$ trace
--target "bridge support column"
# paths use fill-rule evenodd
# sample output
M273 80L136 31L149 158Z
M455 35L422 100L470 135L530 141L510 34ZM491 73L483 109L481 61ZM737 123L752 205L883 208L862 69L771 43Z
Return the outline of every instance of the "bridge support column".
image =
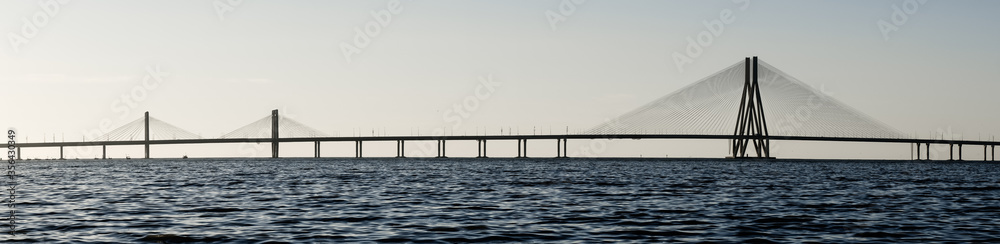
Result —
M60 146L59 149L59 154L60 154L59 158L60 160L65 159L63 153L64 149L63 151L63 146Z
M397 140L397 154L396 158L405 158L405 141L401 140Z
M278 110L274 109L271 116L272 120L272 158L279 158L279 144L278 140L279 136L279 117Z
M524 153L523 157L525 158L529 157L527 155L527 139L524 139L523 145L524 149L523 147L523 153Z
M988 161L987 152L987 145L984 144L984 162Z
M916 143L916 160L921 160L921 145L920 143Z
M313 156L316 158L320 158L320 141L315 141L314 152L315 155Z
M991 161L995 161L995 145L991 145ZM18 154L20 154L19 152Z
M568 146L568 140L564 138L559 138L561 139L557 139L557 154L556 158L568 158L567 150Z
M16 153L17 155L17 160L21 160L21 147L17 147Z
M925 157L927 160L931 160L930 157L930 143L926 143L926 149L927 149L925 153L926 153Z
M949 161L954 160L954 144L949 144Z
M437 158L447 158L446 153L446 140L438 140L438 153Z
M519 155L518 153L518 158L527 158L527 139L518 139L518 149Z
M963 153L962 148L963 150L963 144L958 144L958 160L961 161L963 160Z
M144 115L144 127L145 133L144 131L145 136L144 151L144 158L148 159L150 158L150 154L149 131L150 131L149 124L149 113L147 110Z
M485 140L477 140L477 158L485 158Z
M522 157L522 153L521 148L522 150L521 141L522 143L521 139L517 139L517 149L518 155L517 153L517 158L521 158Z
M106 145L102 145L102 159L106 159Z
M355 149L356 154L356 158L362 158L363 156L363 141L359 141L356 141L356 151Z
M477 158L488 158L487 153L487 140L477 140Z
M556 158L561 158L561 147L562 141L561 139L557 139L557 151L556 149L557 154Z

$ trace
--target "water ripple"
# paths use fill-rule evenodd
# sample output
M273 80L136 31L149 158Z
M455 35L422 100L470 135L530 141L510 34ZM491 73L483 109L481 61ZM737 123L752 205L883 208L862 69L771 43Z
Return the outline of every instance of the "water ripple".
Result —
M18 227L24 235L2 237L9 241L57 243L155 242L160 243L205 242L242 243L322 242L644 242L655 241L766 242L1000 242L1000 224L995 219L1000 210L1000 164L966 162L802 161L769 162L721 160L685 161L572 159L566 160L522 159L279 159L233 159L191 160L37 161L22 163Z

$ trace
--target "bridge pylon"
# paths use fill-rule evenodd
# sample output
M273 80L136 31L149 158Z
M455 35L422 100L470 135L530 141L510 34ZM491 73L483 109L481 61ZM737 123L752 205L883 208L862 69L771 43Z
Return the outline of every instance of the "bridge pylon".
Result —
M150 141L149 143L150 138L149 117L149 113L147 110L144 114L144 154L144 158L149 159L150 157Z
M278 140L279 136L279 116L278 109L272 110L271 121L272 132L271 135L271 146L272 158L279 158L279 144Z
M748 56L745 60L745 79L737 122L734 131L734 138L732 142L732 158L747 158L747 148L751 142L753 143L757 158L772 158L769 151L770 147L769 135L760 92L760 87L758 81L759 74L758 69L758 58L754 55L751 66L751 60Z

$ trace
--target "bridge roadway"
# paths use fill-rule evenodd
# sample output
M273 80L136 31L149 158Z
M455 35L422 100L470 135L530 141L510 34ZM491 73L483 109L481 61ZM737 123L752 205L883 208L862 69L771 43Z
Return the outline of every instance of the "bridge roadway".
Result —
M718 135L676 134L568 134L564 135L467 135L457 136L453 135L445 136L372 136L350 137L316 137L278 138L277 142L308 142L387 141L434 141L438 140L455 141L484 140L516 140L521 139L525 140L586 139L714 139L760 138L752 136ZM832 137L803 136L769 136L768 139L775 140L798 141L858 142L936 144L977 145L995 146L1000 145L1000 141L952 140L930 139L884 138ZM164 144L198 144L221 143L267 143L272 142L272 138L216 138L212 139L149 140L149 144L153 145ZM131 141L102 141L68 142L16 143L20 147L96 146L107 145L145 145L147 141L141 140Z
M741 138L762 138L751 136L680 134L566 134L562 135L458 135L436 136L366 136L344 137L308 137L286 138L226 138L204 139L149 140L147 144L154 145L179 144L239 143L304 142L338 142L395 141L399 142L408 141L467 141L512 140L523 140L526 144L528 140L560 140L564 158L565 154L565 142L570 139L579 140L616 139L630 139L634 140L649 139L720 139L729 140ZM769 140L798 141L853 142L884 143L908 143L918 145L918 160L920 156L920 145L940 144L959 145L959 159L961 159L961 146L966 145L975 145L984 146L984 153L987 147L993 148L993 156L995 160L995 148L1000 142L996 141L924 139L890 138L827 137L811 136L768 136ZM17 147L29 148L38 147L67 147L90 146L146 145L148 141L140 140L131 141L105 141L17 143ZM397 153L402 154L402 146L398 144ZM485 150L485 141L481 149ZM485 157L485 151L480 154ZM438 155L443 156L443 152Z

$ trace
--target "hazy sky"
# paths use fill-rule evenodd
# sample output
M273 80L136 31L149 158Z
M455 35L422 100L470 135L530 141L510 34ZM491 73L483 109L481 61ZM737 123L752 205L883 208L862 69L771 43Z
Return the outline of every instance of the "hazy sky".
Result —
M373 129L403 135L445 127L457 134L515 128L523 134L535 128L559 132L584 130L651 101L754 54L785 72L908 134L950 133L970 140L1000 134L1000 117L995 96L1000 89L1000 28L1000 1L901 1L774 1L770 0L680 1L541 1L537 0L333 1L188 1L144 0L70 1L39 0L0 2L0 86L4 102L0 126L17 128L21 141L39 141L44 137L77 141L89 131L101 130L102 120L113 128L141 117L143 112L206 137L216 137L268 115L271 109L280 109L288 117L332 135L351 135L358 129L369 135ZM607 147L600 155L719 156L726 151L725 142L621 142ZM870 154L854 152L871 146L846 145L798 147L787 143L777 156L909 157L908 145L887 145L893 151ZM207 156L234 156L267 155L268 147L224 146L154 147L154 157L193 154ZM324 146L324 156L352 156L351 144ZM311 156L312 144L284 147L283 156ZM455 142L448 153L474 155L474 142ZM531 144L539 156L554 155L555 141ZM497 155L514 155L513 141L490 144ZM364 148L373 155L393 154L392 142ZM464 117L452 108L472 98L478 106ZM123 147L114 154L141 155L141 147ZM40 158L58 152L53 149L36 149ZM100 152L91 150L76 153L90 158ZM578 151L585 142L571 142L571 151ZM690 59L678 64L680 54ZM982 148L968 150L981 156Z

